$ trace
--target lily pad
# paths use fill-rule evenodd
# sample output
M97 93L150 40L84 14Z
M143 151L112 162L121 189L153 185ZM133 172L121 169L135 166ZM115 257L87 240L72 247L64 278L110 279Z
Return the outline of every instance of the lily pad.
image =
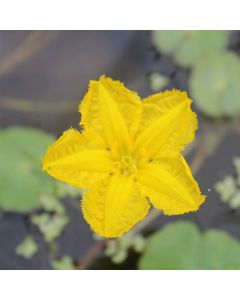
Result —
M53 139L52 136L35 129L14 127L12 128L0 131L0 208L9 211L25 212L40 207L40 197L43 195L53 195L55 192L55 181L41 171L41 159L46 150L47 146L52 143Z
M202 269L229 270L240 270L240 245L239 241L233 238L229 234L216 230L211 230L203 235L203 240L202 244L203 246L202 250L204 255L202 261Z
M190 91L195 103L202 112L211 117L234 116L238 115L240 112L240 103L239 99L240 91L240 60L237 55L229 51L222 52L209 55L197 63L192 71L190 79Z
M147 245L138 265L140 269L240 269L240 242L229 235L223 232L215 230L210 230L205 233L201 233L195 224L187 221L179 221L165 226L165 227L149 237L147 241Z
M182 42L186 36L186 32L185 31L177 30L169 31L171 30L155 30L157 31L152 31L152 36L153 42L156 47L161 53L166 55L168 54L172 54Z
M175 61L180 65L184 67L188 67L192 66L197 63L200 59L210 52L215 53L222 49L226 48L228 41L228 32L226 31L197 30L187 31L172 31L168 30L168 31L163 30L161 31L153 31L153 40L154 44L158 50L162 53L166 55L172 55Z

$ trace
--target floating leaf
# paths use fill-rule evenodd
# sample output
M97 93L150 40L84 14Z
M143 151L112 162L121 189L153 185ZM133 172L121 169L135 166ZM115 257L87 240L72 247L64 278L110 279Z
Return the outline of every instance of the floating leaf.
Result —
M152 31L152 36L154 45L155 45L160 52L166 55L166 54L170 54L174 53L177 48L182 42L184 39L186 35L186 33L185 31L177 30L169 31L171 30L155 30L157 31Z
M38 130L27 128L18 128L16 127L0 131L0 208L1 208L7 211L16 211L23 212L31 210L40 206L40 199L41 195L53 195L55 191L55 185L54 181L41 171L41 159L48 145L52 143L53 137Z
M213 31L209 30L205 31L198 30L190 31L169 31L162 30L160 31L153 31L153 42L156 47L161 53L166 54L171 54L174 58L177 63L182 66L187 67L191 66L195 64L203 57L210 52L215 53L227 46L228 38L228 31Z
M229 175L224 178L224 179L220 181L215 184L215 189L221 196L222 201L224 202L228 202L232 196L233 196L237 189L234 178L231 176Z
M233 159L233 163L236 171L237 177L237 182L240 186L240 157L236 157Z
M240 207L240 191L239 189L237 193L235 193L235 194L230 201L229 204L232 209L236 209Z
M48 212L55 212L57 214L62 214L62 216L65 212L65 209L62 203L57 199L51 196L44 195L40 198L40 202L43 209Z
M47 242L51 242L61 235L62 232L65 226L69 223L69 219L64 215L51 215L44 213L45 214L36 215L32 216L31 220L33 224L35 224L39 229L42 234L43 234L44 238Z
M109 240L106 247L105 251L105 255L110 257L116 254L118 250L118 246L116 240Z
M56 182L57 186L57 196L60 197L70 196L73 197L78 197L82 196L84 190L79 188L77 188L68 184L63 183L63 182L58 181Z
M161 230L152 235L147 241L146 249L139 263L140 269L198 269L198 264L197 260L198 258L198 250L200 247L201 241L199 232L197 228L194 224L183 222L173 223L164 227L165 228Z
M240 207L240 158L236 156L233 160L233 162L236 172L236 176L226 175L222 180L218 181L215 185L215 190L220 194L220 198L222 202L227 203L230 207L232 209L236 209Z
M148 238L146 249L139 262L139 268L142 269L240 269L240 242L223 232L215 230L211 230L203 234L198 229L194 223L183 221L179 221L167 225L161 230L158 231Z
M128 251L132 248L133 249L137 252L141 253L145 247L146 241L145 243L145 238L140 235L141 234L135 234L134 231L131 231L118 238L111 240L109 240L106 246L105 253L105 255L111 257L112 262L116 264L120 264L121 263L126 259L128 255Z
M190 81L190 90L192 97L199 109L207 115L212 117L235 116L240 113L240 103L239 99L240 91L240 86L239 82L240 74L240 61L237 55L231 52L224 51L206 56L197 63L191 74Z
M240 269L240 244L238 240L236 240L226 233L219 231L215 230L211 230L202 236L203 241L202 242L203 246L202 250L204 255L202 255L202 269L228 270L233 269Z
M155 73L155 72L149 75L151 76L149 76L150 82L150 86L151 90L156 92L161 90L163 88L168 84L169 80L168 78L164 76L159 73Z
M118 264L119 264L123 263L126 259L128 255L128 254L127 250L123 249L122 249L119 251L114 255L113 255L111 259L113 263Z
M25 258L25 259L29 259L33 257L38 251L38 246L37 244L31 236L27 236L16 248L16 253L21 256Z
M52 264L53 268L57 270L70 270L74 269L74 264L72 258L69 256L66 255L61 258L61 259L53 261Z
M143 236L139 235L137 235L133 237L133 248L136 252L141 253L145 248L146 244L146 240Z

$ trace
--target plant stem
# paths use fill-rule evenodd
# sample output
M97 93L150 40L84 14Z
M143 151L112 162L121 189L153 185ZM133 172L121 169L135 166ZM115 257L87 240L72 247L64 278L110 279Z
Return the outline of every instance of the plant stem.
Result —
M79 269L82 270L87 269L92 263L95 259L101 252L105 247L108 241L109 240L105 239L94 244L94 246L88 250L86 254L81 261Z
M56 37L59 32L55 31L34 31L28 35L20 45L19 45L7 55L7 56L0 60L0 76L6 75L7 74L13 71L17 67L23 64L29 59L31 58L39 52L51 41Z
M153 222L154 220L162 214L162 211L160 210L158 210L154 208L152 208L152 209L149 213L147 217L141 222L136 225L132 230L134 233L141 232L142 230L143 229Z

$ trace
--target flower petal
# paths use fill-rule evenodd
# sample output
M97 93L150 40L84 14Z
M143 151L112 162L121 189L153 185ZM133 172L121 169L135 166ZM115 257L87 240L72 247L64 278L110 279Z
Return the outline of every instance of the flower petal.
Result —
M82 206L84 217L94 231L102 236L109 237L117 237L128 231L134 225L145 217L150 207L147 200L140 192L131 176L125 176L115 173L115 174L107 177L83 195Z
M177 150L181 150L194 139L196 128L197 130L197 123L196 114L190 109L191 102L186 93L175 90L173 90L151 96L143 100L143 108L142 119L138 137L136 143L136 147L139 152L143 151L149 154L150 159L168 154Z
M88 92L83 99L80 105L80 111L82 116L81 125L86 129L90 128L100 133L103 137L111 150L122 151L129 147L130 140L136 132L139 126L140 118L142 107L140 99L136 93L125 88L123 84L118 81L113 81L113 80L102 75L99 81L91 81Z
M197 183L192 176L191 172L185 160L181 154L177 154L163 159L158 163L150 163L145 166L145 168L140 171L138 177L139 182L143 185L143 190L146 196L150 197L150 202L157 208L163 210L164 214L169 215L174 215L181 214L197 210L204 201L205 200L205 196L201 194Z
M88 188L94 182L108 173L113 169L113 165L110 159L109 153L110 152L104 149L105 146L100 137L94 133L88 132L80 133L79 131L72 129L67 130L54 144L50 146L43 160L43 169L47 171L52 176L65 182L81 188Z

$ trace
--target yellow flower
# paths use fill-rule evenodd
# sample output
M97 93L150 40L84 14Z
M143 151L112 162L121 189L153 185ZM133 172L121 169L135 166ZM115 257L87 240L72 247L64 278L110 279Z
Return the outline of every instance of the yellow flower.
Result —
M82 201L82 210L85 218L95 232L106 237L118 237L129 230L147 215L151 203L154 207L162 210L165 215L176 215L197 210L206 197L201 194L198 185L194 179L189 168L180 151L194 139L197 122L196 116L190 108L191 102L186 93L174 90L156 94L147 98L142 101L136 93L125 88L123 84L101 75L99 81L91 81L88 92L83 99L80 106L82 132L72 129L67 130L54 144L50 146L43 160L43 167L51 176L80 188L86 189Z

